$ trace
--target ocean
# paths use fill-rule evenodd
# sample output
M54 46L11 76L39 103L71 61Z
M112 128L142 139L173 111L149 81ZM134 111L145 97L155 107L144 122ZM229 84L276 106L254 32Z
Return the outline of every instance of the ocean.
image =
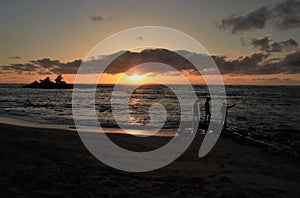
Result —
M225 86L228 105L236 103L236 106L228 111L228 129L225 134L240 141L252 143L263 146L273 152L287 152L296 155L300 154L300 126L299 122L300 100L300 86L259 86L229 85ZM32 89L22 88L22 85L10 84L2 84L0 87L0 116L33 122L57 125L66 125L73 126L74 122L72 114L72 89L61 90L59 89ZM180 107L176 95L165 86L159 85L144 85L135 90L130 99L129 110L131 117L131 122L127 124L129 128L133 124L143 126L151 121L148 112L150 106L155 103L163 104L167 112L167 116L164 128L177 130L180 120ZM103 127L110 128L117 128L118 126L114 120L110 100L114 85L98 85L95 97L95 107L99 121ZM194 85L194 89L200 101L201 119L204 120L204 106L205 100L209 95L206 85ZM192 107L186 107L187 111L191 111L191 117L187 119L192 119ZM92 91L89 86L86 86L85 91ZM178 85L182 90L186 85ZM88 116L86 119L88 124ZM124 84L124 91L126 87Z

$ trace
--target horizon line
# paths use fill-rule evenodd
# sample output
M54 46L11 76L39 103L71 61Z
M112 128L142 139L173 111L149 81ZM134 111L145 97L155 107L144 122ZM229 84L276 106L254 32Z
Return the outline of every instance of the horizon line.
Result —
M219 85L232 86L230 85L239 86L300 86L300 84L237 84L226 83L222 84L209 84L212 85ZM156 83L158 84L152 83L148 83L150 84L145 83L147 84L140 84L140 86L145 85L180 85L188 85L190 84L178 84L174 83L164 84ZM0 83L0 85L25 85L29 83L27 83ZM97 85L116 85L116 83L97 83ZM200 85L204 86L208 84L202 83L191 83L190 85ZM94 85L94 83L82 83L79 85ZM127 83L129 84L118 84L121 85L138 85L136 84L131 84ZM74 83L67 83L70 85L74 85Z

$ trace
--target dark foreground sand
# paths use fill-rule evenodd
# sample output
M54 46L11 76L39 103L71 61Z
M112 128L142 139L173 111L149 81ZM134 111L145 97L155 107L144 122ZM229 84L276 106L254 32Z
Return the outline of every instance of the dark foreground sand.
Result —
M248 145L242 145L228 138L221 137L212 151L204 158L198 158L197 154L201 141L202 135L197 138L184 155L168 166L158 170L146 173L130 173L116 170L101 163L88 152L82 143L76 132L48 129L40 129L0 124L0 197L136 197L300 197L300 160L294 157L281 154L273 154L259 148ZM112 134L111 138L123 146L128 148L144 150L157 147L168 140L163 137L152 137L143 142L126 135Z

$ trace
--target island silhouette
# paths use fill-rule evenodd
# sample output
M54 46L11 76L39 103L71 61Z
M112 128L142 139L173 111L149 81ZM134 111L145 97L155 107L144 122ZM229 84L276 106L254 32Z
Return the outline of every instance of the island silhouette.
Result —
M43 80L35 81L27 85L24 85L23 88L34 88L51 89L71 89L73 88L73 84L67 84L63 79L62 75L58 75L54 81L55 82L51 81L50 77L47 77Z

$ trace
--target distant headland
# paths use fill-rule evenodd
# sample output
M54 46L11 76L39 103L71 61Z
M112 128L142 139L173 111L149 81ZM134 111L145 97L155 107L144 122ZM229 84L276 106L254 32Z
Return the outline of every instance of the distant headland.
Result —
M47 77L43 80L35 81L27 85L24 85L23 88L34 88L51 89L71 89L73 88L73 84L67 84L63 79L62 75L58 75L54 81L56 82L54 82L50 80L50 77Z

